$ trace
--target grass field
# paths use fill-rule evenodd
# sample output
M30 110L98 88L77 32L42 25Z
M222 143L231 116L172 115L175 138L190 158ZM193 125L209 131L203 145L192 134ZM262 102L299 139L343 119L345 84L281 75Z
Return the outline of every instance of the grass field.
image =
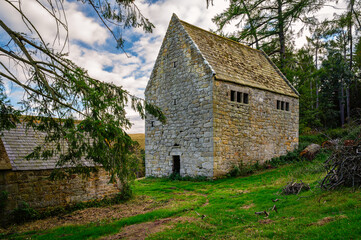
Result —
M143 179L136 182L134 188L136 196L134 204L143 209L141 212L129 213L126 217L106 219L85 223L61 226L44 230L31 231L12 233L3 233L0 238L13 239L111 239L127 238L134 239L142 239L146 237L150 239L358 239L361 235L361 190L354 191L348 188L331 192L323 191L318 187L318 181L325 175L322 163L327 157L327 153L322 153L312 162L299 162L260 172L251 176L199 182L187 181L172 181L168 179ZM282 195L281 190L289 181L298 179L311 185L311 190L302 192L298 195ZM268 211L269 217L254 214L262 211ZM271 210L275 204L278 212Z
M145 135L144 133L141 133L137 134L129 134L129 135L132 139L133 141L137 141L139 144L141 148L141 149L145 149Z

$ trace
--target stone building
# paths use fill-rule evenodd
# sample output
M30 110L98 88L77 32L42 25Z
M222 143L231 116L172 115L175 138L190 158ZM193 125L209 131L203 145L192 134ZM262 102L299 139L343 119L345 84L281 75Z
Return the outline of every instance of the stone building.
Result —
M151 117L147 118L145 127L146 149L146 176L166 176L172 173L178 173L182 176L198 176L217 177L225 174L231 170L235 165L260 163L293 150L298 144L299 112L299 94L264 52L249 47L199 28L182 21L174 14L171 20L145 92L146 99L161 108L167 118L167 123L163 125Z
M98 172L92 174L90 178L84 179L74 174L71 179L52 181L49 178L51 172L55 167L58 160L56 156L52 157L45 161L41 160L26 160L25 157L34 150L34 148L43 142L44 138L44 133L36 132L31 129L26 130L21 123L16 128L8 131L4 131L0 141L0 192L5 191L9 194L6 202L4 210L0 211L0 223L7 220L11 211L23 202L28 203L30 207L40 210L49 207L70 204L87 200L103 198L120 192L117 184L109 184L110 179L106 172L100 168Z

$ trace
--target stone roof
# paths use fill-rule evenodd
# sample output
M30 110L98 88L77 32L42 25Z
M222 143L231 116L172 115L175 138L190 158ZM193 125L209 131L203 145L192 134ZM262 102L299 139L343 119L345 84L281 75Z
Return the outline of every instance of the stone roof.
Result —
M191 38L198 47L201 53L211 66L215 74L216 79L227 81L274 92L298 98L299 95L296 89L294 89L290 83L263 51L257 50L237 42L215 34L192 25L183 21L179 20L182 25Z
M25 170L39 170L52 169L56 168L56 163L60 157L56 155L46 160L26 160L25 157L33 151L35 147L40 145L44 143L45 133L41 132L36 132L31 128L27 129L23 124L17 124L16 128L6 131L4 131L2 136L0 136L4 147L7 154L4 154L3 150L0 145L0 154L2 161L0 161L0 169ZM93 165L85 161L85 165L91 166ZM10 162L11 168L7 167Z

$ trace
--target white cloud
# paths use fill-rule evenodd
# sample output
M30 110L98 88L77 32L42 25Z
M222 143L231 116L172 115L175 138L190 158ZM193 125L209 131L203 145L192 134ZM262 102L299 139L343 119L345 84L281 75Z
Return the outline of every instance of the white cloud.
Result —
M163 0L150 4L145 0L140 0L137 4L143 15L149 19L156 27L152 34L144 33L142 29L127 29L123 30L123 38L132 45L128 50L129 59L124 52L114 53L107 50L111 48L115 49L115 42L111 40L111 36L107 30L96 20L88 16L84 13L84 9L80 2L76 1L72 2L64 2L64 7L66 11L69 28L70 45L69 47L70 53L69 57L78 65L88 70L89 74L93 77L106 82L112 82L123 87L133 94L140 97L144 97L144 91L170 20L173 13L176 13L180 19L207 30L210 29L216 30L216 26L211 20L215 15L221 12L228 6L229 1L219 0L214 0L214 6L210 6L206 9L206 0L201 0L197 1L191 0ZM47 41L53 42L56 31L54 25L54 21L46 21L43 19L51 19L45 11L39 8L34 0L25 0L23 8L30 18L38 27L40 32L45 36ZM0 1L0 18L12 27L18 31L26 31L26 27L16 12L3 1ZM144 121L139 118L137 113L128 109L129 117L135 125L128 132L133 133L144 132ZM328 17L332 17L334 10L324 9L318 14L323 18ZM236 29L233 23L225 28L225 32L230 32ZM306 40L297 40L297 47L300 47ZM107 46L111 41L113 46ZM87 43L87 49L82 43Z
M66 13L66 18L69 25L69 35L72 41L81 41L88 44L104 44L106 40L110 35L107 30L93 19L88 17L80 10L79 5L81 3L74 2L70 3L65 1L63 5ZM47 43L51 44L55 43L54 48L62 47L64 43L66 34L66 30L60 26L58 27L54 18L34 0L28 0L24 1L19 1L21 4L16 1L12 1L15 7L19 8L20 5L25 16L27 17ZM2 20L11 28L19 32L30 33L19 12L13 7L5 1L0 1L0 15ZM65 17L62 13L62 11L57 11L58 18L65 23ZM32 33L35 35L34 29L28 24L29 27L32 28ZM61 36L57 40L57 33Z
M110 37L110 33L102 26L96 22L92 18L86 17L84 13L80 11L78 7L79 3L75 2L71 3L65 1L65 9L69 26L69 36L72 41L77 40L81 41L88 44L105 44L106 39Z

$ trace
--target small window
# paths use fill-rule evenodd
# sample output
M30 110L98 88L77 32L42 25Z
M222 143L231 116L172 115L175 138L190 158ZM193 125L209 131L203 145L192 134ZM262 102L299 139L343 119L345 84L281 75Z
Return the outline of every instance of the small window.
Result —
M177 64L177 61L174 61L173 64L173 68L176 68Z
M174 105L177 105L177 101L178 100L174 99Z
M248 95L249 94L245 93L243 95L243 102L244 104L248 104L249 100Z
M232 90L231 91L230 100L233 101L235 101L235 96L236 92Z
M276 108L280 110L290 111L288 110L290 110L289 102L288 102L277 100L277 103Z
M151 121L151 127L154 127L154 121Z
M241 92L237 92L237 102L241 103L242 101L242 93Z

